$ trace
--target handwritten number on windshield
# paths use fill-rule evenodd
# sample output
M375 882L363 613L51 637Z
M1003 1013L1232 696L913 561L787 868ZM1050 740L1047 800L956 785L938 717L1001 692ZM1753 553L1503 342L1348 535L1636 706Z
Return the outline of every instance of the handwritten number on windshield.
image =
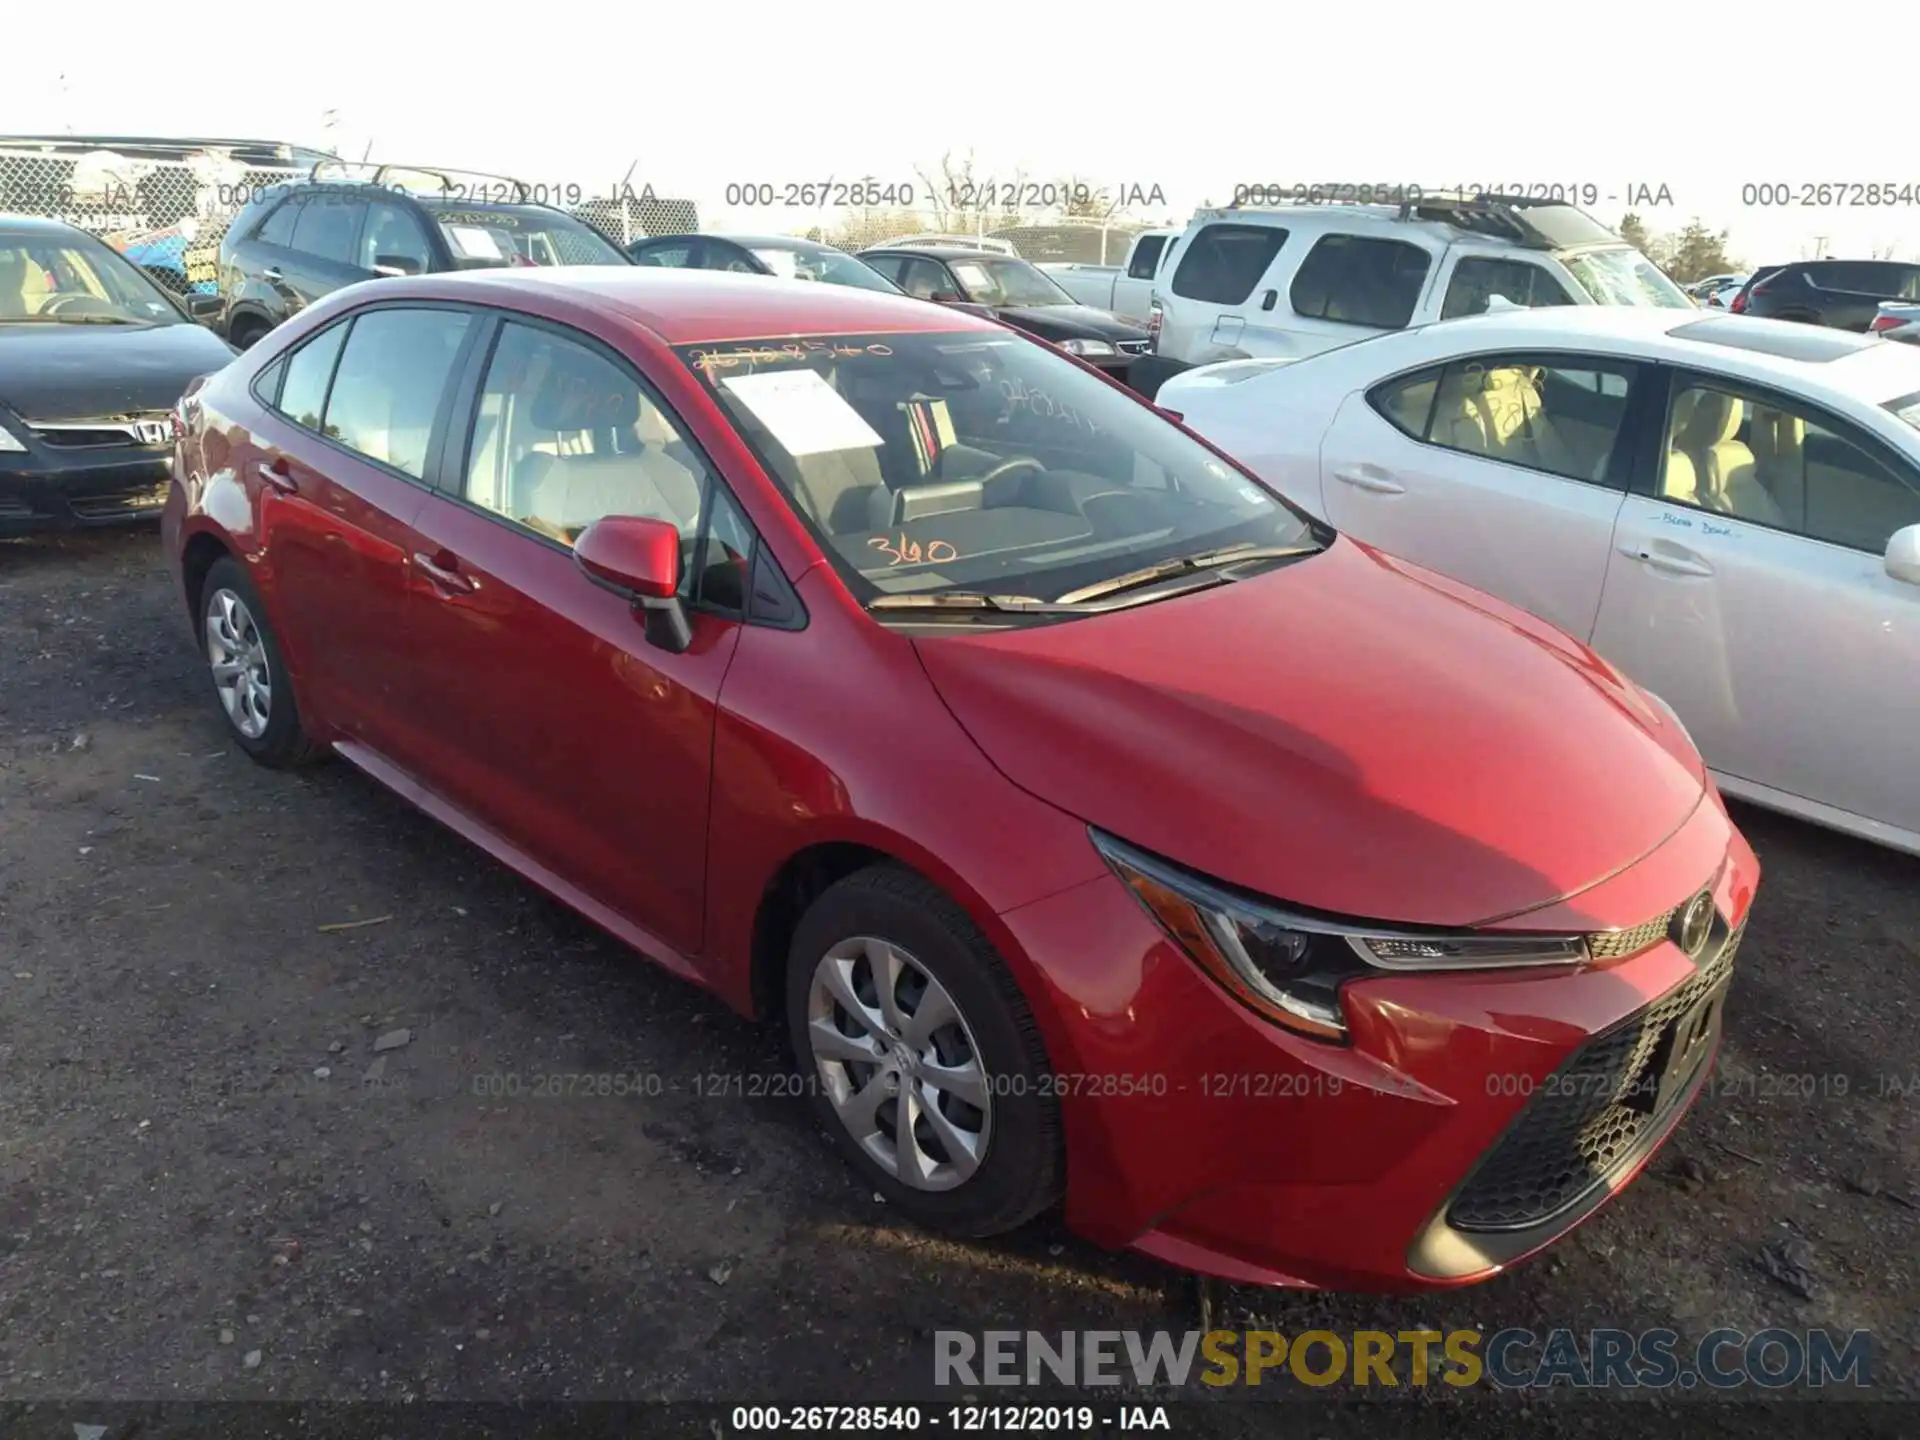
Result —
M957 550L948 542L937 540L927 542L924 546L908 538L902 533L897 544L884 537L877 537L868 541L869 546L890 557L889 568L903 564L932 563L956 560L958 556Z

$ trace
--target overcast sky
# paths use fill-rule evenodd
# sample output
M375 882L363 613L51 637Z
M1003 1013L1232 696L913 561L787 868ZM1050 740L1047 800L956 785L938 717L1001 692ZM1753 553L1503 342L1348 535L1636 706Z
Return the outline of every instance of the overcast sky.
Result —
M1881 73L1870 47L1849 58L1847 12L1893 24L1894 9L1832 3L1774 14L1626 0L1485 10L1406 5L1213 7L1202 24L1193 9L984 0L922 13L740 1L714 8L573 2L404 11L392 4L182 9L157 29L152 6L97 0L86 8L88 43L33 43L11 58L0 94L0 130L236 135L325 145L394 162L459 166L605 190L637 162L632 182L697 200L708 227L793 228L813 216L724 209L726 184L875 176L905 184L947 151L972 152L980 177L1077 175L1111 187L1160 187L1168 216L1227 199L1237 181L1552 184L1597 188L1594 214L1615 225L1637 186L1670 193L1672 205L1639 208L1654 230L1676 229L1694 214L1733 233L1735 254L1753 263L1799 256L1825 235L1828 253L1920 252L1920 154L1913 142L1911 87ZM1830 182L1907 186L1916 204L1820 208L1743 206L1743 186ZM1816 64L1790 38L1817 13Z

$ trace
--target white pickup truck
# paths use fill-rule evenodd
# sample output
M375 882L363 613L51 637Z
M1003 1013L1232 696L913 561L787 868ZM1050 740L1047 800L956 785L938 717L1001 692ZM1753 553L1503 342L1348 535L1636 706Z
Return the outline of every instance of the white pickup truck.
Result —
M1174 240L1183 232L1177 229L1156 229L1140 232L1132 241L1123 264L1116 266L1065 263L1040 266L1080 303L1143 323L1147 320L1153 292L1153 280Z

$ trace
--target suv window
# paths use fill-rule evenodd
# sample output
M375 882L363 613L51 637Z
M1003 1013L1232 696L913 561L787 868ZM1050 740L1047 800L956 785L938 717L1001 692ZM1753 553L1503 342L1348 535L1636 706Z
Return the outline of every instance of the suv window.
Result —
M1840 424L1816 410L1715 385L1692 383L1678 386L1669 414L1661 499L1770 526L1848 548L1880 555L1895 531L1920 522L1920 479L1910 471L1898 472L1847 435Z
M1302 262L1291 287L1290 301L1297 316L1395 330L1409 324L1431 265L1431 255L1422 248L1402 241L1331 233L1320 238Z
M670 244L660 244L643 246L633 256L637 264L651 266L680 268L688 265L692 252L692 242L680 241Z
M1465 257L1456 262L1441 314L1442 319L1486 312L1491 297L1498 294L1517 305L1533 308L1575 304L1565 287L1543 267L1530 261L1484 257Z
M1126 273L1129 278L1150 279L1156 274L1157 265L1169 237L1163 236L1146 236L1138 241Z
M255 238L261 242L281 246L291 246L295 222L301 207L298 198L290 198L281 201L273 208L255 233Z
M938 293L960 293L957 283L949 275L945 267L937 262L922 258L910 258L903 261L897 282L905 292L917 298L928 299Z
M1289 231L1270 226L1221 223L1205 225L1194 237L1176 269L1170 287L1174 295L1203 302L1234 305L1244 304L1287 240Z
M377 265L399 263L408 274L423 274L432 268L431 250L426 233L416 217L401 206L385 201L374 201L369 204L367 217L359 247L358 265L372 271Z
M356 240L365 203L342 195L324 193L308 196L301 207L291 242L292 248L304 253L343 264L353 264Z
M463 492L466 500L569 547L589 524L611 514L670 520L683 534L683 584L691 584L697 556L719 565L726 557L699 551L700 526L713 486L708 469L664 409L632 373L593 349L543 328L510 321L503 326L487 371L475 420ZM733 587L744 596L744 570ZM744 563L744 554L736 549L731 557Z
M460 346L472 318L467 312L447 309L382 308L361 313L353 320L328 397L325 413L326 434L359 453L417 478L423 478L431 431Z
M884 277L898 284L905 261L904 257L888 254L859 257Z
M1920 298L1920 267L1894 262L1857 261L1853 262L1816 262L1807 266L1807 276L1815 286L1826 289L1849 291L1910 299Z
M1520 356L1481 357L1399 378L1375 389L1368 398L1375 409L1404 434L1440 447L1579 481L1602 482L1627 412L1634 368L1629 365L1596 365L1585 361L1539 362Z
M323 431L322 418L326 408L327 391L351 321L341 321L323 330L296 349L285 362L285 374L275 408L287 418L308 429L334 435L332 430Z

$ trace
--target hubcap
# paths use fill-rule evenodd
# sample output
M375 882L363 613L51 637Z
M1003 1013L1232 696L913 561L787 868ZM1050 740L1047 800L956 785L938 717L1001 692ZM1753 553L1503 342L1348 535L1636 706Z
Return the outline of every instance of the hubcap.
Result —
M992 1091L970 1028L950 994L908 951L874 937L853 937L834 945L816 966L809 993L808 1036L818 1075L836 1114L862 1149L887 1173L916 1189L940 1191L959 1187L979 1169L991 1137Z
M205 620L207 654L217 693L232 724L245 738L258 739L266 732L270 714L272 676L261 634L244 600L232 590L221 588L210 597Z

